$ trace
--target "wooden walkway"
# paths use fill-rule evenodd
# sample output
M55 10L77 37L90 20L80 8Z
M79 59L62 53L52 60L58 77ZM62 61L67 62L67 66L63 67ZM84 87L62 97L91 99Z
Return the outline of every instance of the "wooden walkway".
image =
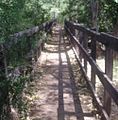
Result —
M76 62L75 56L71 48L69 41L66 40L66 37L63 37L63 31L61 26L55 26L57 27L53 28L53 32L52 36L47 42L40 58L39 58L35 74L37 74L35 80L36 78L36 96L38 96L33 102L31 105L30 116L31 120L97 120L94 115L94 111L95 111L92 105L92 100L89 91L85 88L87 87L83 80L80 69ZM41 71L41 75L39 74Z
M64 25L64 30L62 26L58 25L54 27L54 24L56 24L56 20L50 20L40 25L14 34L10 36L9 40L1 44L0 45L0 73L3 73L0 75L1 83L6 85L6 80L8 76L11 77L7 80L18 79L17 76L28 76L31 72L35 71L34 79L32 83L33 87L33 92L34 96L26 96L26 99L31 100L29 118L31 120L117 120L118 116L117 108L118 104L118 95L117 82L114 81L113 75L114 71L114 67L113 63L118 59L114 59L114 52L117 56L118 48L118 38L103 32L101 33L90 29L85 27L81 24L68 21L65 20ZM1 89L1 93L2 99L0 111L0 116L1 120L4 116L8 117L10 112L9 108L11 108L11 101L8 99L15 99L10 94L9 88L11 88L11 84L9 84ZM41 31L46 33L44 35L52 32L52 36L48 36L47 41L44 46L44 41L41 39L37 42L35 48L32 44L31 39L33 40ZM27 61L29 65L28 66L23 64L14 68L9 70L9 66L15 61L19 59L22 56L23 61ZM103 58L104 62L104 66L100 67L97 61L97 55ZM14 51L15 59L7 59L7 55L12 54L11 50ZM22 38L25 38L27 43L25 47L21 47ZM96 49L102 45L106 48L103 50ZM14 46L19 47L14 50ZM99 55L99 51L104 55ZM16 55L19 52L20 57ZM94 105L96 108L93 107L93 103ZM53 31L51 30L53 26ZM37 37L36 42L39 37ZM43 50L41 55L42 48ZM22 65L24 66L22 69ZM16 74L16 70L18 71Z

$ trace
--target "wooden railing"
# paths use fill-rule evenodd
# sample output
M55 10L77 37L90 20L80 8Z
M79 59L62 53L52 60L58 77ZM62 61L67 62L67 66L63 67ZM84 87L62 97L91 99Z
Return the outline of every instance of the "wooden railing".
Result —
M18 51L21 52L22 46L20 43L21 42L24 40L26 40L27 45L26 48L28 47L28 49L25 55L23 56L26 57L27 57L29 63L30 61L32 67L32 59L33 57L36 62L37 60L40 55L43 48L44 43L45 42L39 39L37 43L38 43L35 48L32 49L32 45L31 40L33 36L36 37L35 35L39 35L39 33L45 31L43 32L49 33L53 24L55 21L56 20L51 20L51 21L44 23L39 26L36 26L32 28L16 33L10 36L6 42L0 44L0 119L2 119L2 116L3 112L4 112L7 114L8 114L9 108L10 107L9 100L10 102L9 94L9 90L8 71L8 67L10 63L9 64L9 59L11 58L14 56L10 56L9 53L9 51L13 49L14 52L14 47L19 46L21 46L17 48L17 49L21 49ZM5 112L4 110L4 106L8 107L6 109L5 107ZM5 84L6 82L6 85L4 85L4 89L2 85ZM17 52L16 54L18 54ZM27 58L23 58L25 59ZM14 69L16 68L12 68ZM15 70L11 70L13 71ZM9 58L8 57L9 55Z
M77 60L79 64L84 75L86 81L89 86L89 90L90 89L92 94L93 100L94 105L96 105L98 109L101 116L101 120L110 120L111 104L111 99L114 101L117 106L118 106L118 90L113 86L111 81L112 81L113 60L113 50L118 51L118 38L114 37L111 35L104 33L99 33L95 31L85 27L84 26L77 23L69 22L70 21L65 21L65 30L67 34L68 38L72 44L73 45L73 49L76 55ZM104 44L105 48L105 72L103 72L96 62L96 42L100 42L100 43ZM102 102L99 98L96 92L96 75L97 75L104 88L104 94L103 105ZM87 75L88 65L88 61L91 67L91 76L90 79ZM88 52L88 39L91 39L91 53ZM76 37L76 33L77 31L79 35L77 36ZM82 58L84 62L82 63Z
M52 20L48 22L46 22L38 26L33 27L29 29L27 29L23 31L21 31L12 35L9 37L9 41L6 41L4 44L5 48L9 48L13 45L12 44L16 43L15 44L21 39L18 39L24 36L26 37L30 37L37 33L41 31L49 32L52 25L55 21L56 20Z
M5 42L1 44L0 45L0 70L3 70L4 72L2 72L4 75L5 70L5 60L6 62L5 57L5 55L8 50L11 50L9 49L13 46L12 45L19 43L18 42L23 39L19 39L23 37L29 38L28 39L28 41L26 41L30 44L28 45L31 46L30 43L31 45L30 41L30 37L31 37L36 34L40 32L41 31L49 32L52 26L52 25L55 21L56 20L51 20L51 21L44 23L38 26L36 26L32 28L19 32L14 34L9 37L9 38L10 39ZM41 50L42 47L43 49L43 41L40 40L38 46L37 44L37 48L36 48L32 51L35 52L35 56L36 54L35 58L34 56L35 60L39 57Z

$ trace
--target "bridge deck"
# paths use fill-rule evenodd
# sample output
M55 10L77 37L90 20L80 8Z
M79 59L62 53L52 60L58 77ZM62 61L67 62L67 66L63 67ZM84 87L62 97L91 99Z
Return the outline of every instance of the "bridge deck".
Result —
M38 61L36 68L36 74L35 78L36 83L35 90L35 96L36 96L31 105L30 116L32 120L97 120L94 113L95 111L93 106L92 105L92 100L89 92L86 88L86 84L83 80L83 79L79 66L78 66L76 61L75 56L68 41L67 41L66 37L63 37L63 32L61 26L60 27L59 25L54 28L52 36L49 39L45 45L44 51L43 51L41 56Z

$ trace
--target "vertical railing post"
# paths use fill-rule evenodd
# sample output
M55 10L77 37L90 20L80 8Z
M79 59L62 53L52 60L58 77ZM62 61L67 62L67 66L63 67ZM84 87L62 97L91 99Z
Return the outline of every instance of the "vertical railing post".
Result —
M48 31L51 35L52 37L52 28L53 22L49 23L48 24Z
M80 31L79 36L79 41L82 46L83 46L83 35L84 37L83 32ZM79 50L79 55L81 63L82 61L83 56L81 50Z
M113 64L113 50L106 46L105 59L105 72L110 79L112 80L112 76ZM104 107L108 115L110 116L111 110L111 98L107 91L105 89L104 91Z
M76 36L76 31L73 25L70 24L69 26L69 30L70 30L73 36ZM73 39L72 42L74 46L74 48L76 48L76 44L77 43L73 42Z
M88 37L86 33L84 33L83 36L83 46L86 51L87 51L88 43ZM87 72L87 61L85 55L84 57L84 67L86 74Z
M95 37L93 38L91 38L91 56L96 63L96 42ZM91 81L94 88L95 89L96 80L96 76L93 68L91 66Z
M38 45L37 44L36 53L36 63L37 61L39 56L38 55L38 51L39 53L38 49Z
M75 30L75 35L78 40L79 38L79 31L77 30ZM75 48L78 55L79 55L79 49L78 45L75 45Z
M69 27L70 30L73 35L74 37L75 35L75 30L74 26L70 24Z

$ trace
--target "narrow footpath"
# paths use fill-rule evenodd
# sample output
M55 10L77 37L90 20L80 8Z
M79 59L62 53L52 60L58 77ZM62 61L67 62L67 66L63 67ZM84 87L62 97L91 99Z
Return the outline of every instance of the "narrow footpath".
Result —
M83 82L83 79L79 68L77 65L76 61L75 56L71 48L73 48L72 47L66 37L63 37L64 31L63 33L63 28L59 25L57 25L57 26L53 28L53 33L52 35L45 44L45 46L44 50L41 55L41 56L38 61L36 71L35 69L37 75L35 77L36 85L35 87L36 91L35 95L37 96L32 103L30 107L30 119L33 120L97 120L97 117L96 119L93 111L95 111L92 105L92 100L90 96L89 91L87 91L85 82Z

